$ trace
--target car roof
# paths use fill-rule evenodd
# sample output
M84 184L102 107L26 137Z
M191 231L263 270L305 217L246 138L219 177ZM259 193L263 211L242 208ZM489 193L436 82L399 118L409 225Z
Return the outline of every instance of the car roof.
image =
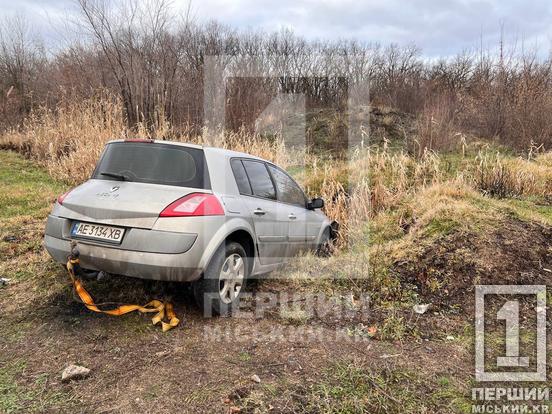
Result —
M190 147L191 148L202 149L211 153L215 154L219 156L224 156L229 158L233 157L244 158L248 158L255 159L266 162L271 162L256 156L250 154L217 147L213 147L190 143L177 141L159 140L150 140L154 143L157 143L170 145ZM109 141L108 144L118 142L133 141L131 140L118 139ZM137 139L136 142L140 142Z

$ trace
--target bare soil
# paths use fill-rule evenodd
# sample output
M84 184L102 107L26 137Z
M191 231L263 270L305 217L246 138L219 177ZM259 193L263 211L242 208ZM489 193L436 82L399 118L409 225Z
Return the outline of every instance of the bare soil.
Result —
M471 357L460 344L437 341L417 341L412 339L395 343L366 339L356 342L346 337L336 340L335 329L314 322L308 325L315 335L296 333L295 327L271 317L259 318L204 318L184 289L163 289L171 294L177 314L182 320L181 326L165 334L150 324L148 316L135 314L118 317L95 314L87 310L75 300L68 284L57 294L45 296L38 292L29 296L32 285L19 282L2 289L0 296L0 366L5 368L15 361L25 361L25 369L13 378L19 387L33 389L37 388L36 378L46 376L47 382L41 385L35 397L17 410L23 412L33 409L42 395L59 394L64 396L39 412L133 412L249 412L242 404L254 391L274 388L284 390L276 395L268 394L257 404L261 412L296 412L305 408L308 401L308 387L318 383L323 373L336 361L353 360L361 366L373 369L422 370L428 377L469 375ZM93 369L89 378L65 384L61 382L61 371L72 362ZM147 284L140 281L124 280L132 291L128 298L133 299ZM108 282L101 290L122 287L122 282ZM261 384L250 380L253 374L260 376ZM65 276L61 269L55 276L61 279ZM133 289L132 282L142 286ZM155 295L155 288L148 294Z
M491 231L480 234L474 234L457 232L444 237L425 247L419 255L405 262L397 263L395 269L403 283L414 285L424 300L444 309L456 307L466 314L473 314L474 296L474 286L478 284L487 285L516 284L538 284L549 285L552 281L552 229L539 223L523 221L513 216L501 222ZM437 281L442 288L432 289L430 280Z

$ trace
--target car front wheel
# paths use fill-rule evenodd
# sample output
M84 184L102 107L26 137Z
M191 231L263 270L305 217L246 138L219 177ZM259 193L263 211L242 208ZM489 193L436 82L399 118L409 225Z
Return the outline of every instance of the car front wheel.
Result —
M330 228L329 227L324 230L319 243L315 252L317 256L324 257L330 257L333 251L333 246L331 236Z

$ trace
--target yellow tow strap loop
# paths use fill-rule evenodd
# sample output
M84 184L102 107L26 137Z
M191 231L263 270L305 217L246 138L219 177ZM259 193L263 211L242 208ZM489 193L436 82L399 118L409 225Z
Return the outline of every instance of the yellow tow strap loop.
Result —
M116 316L120 316L130 312L137 311L144 313L156 313L152 319L153 326L161 323L163 333L177 326L180 322L173 310L173 306L171 303L154 300L143 306L137 305L123 305L111 310L102 310L98 308L90 294L86 290L81 280L76 277L74 267L79 264L79 259L70 257L67 263L67 269L70 275L76 291L78 295L86 307L92 311ZM164 322L165 318L169 322Z

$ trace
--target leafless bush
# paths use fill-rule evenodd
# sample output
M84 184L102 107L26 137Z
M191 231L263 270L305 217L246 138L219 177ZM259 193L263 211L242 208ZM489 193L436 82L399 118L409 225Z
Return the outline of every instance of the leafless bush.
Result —
M505 164L498 159L491 163L486 160L482 160L477 168L475 177L477 189L486 195L497 198L516 197L523 194L523 181L517 180L514 172Z
M12 18L4 18L0 25L0 115L1 127L15 127L21 118L29 114L33 104L33 99L38 100L45 98L45 84L44 79L46 64L45 52L41 42L32 32L28 24L21 15L17 15Z
M511 157L504 157L499 154L484 150L477 155L478 163L472 176L475 188L487 195L499 198L527 196L532 196L548 200L552 191L552 172L551 153L547 152L542 153L533 158Z
M45 107L52 111L70 95L76 104L105 90L118 96L124 121L128 130L167 139L183 133L202 134L204 123L204 107L210 97L203 94L207 56L222 56L223 69L229 73L224 106L225 128L236 132L244 129L251 133L257 120L273 97L279 94L304 95L307 113L330 109L337 113L321 130L326 137L323 141L313 134L313 143L321 142L325 150L340 151L347 143L348 125L340 120L346 118L347 100L354 86L369 84L371 104L405 112L418 119L418 136L411 140L411 152L421 155L425 148L444 151L455 147L458 133L467 133L485 139L491 139L523 151L533 143L549 148L552 144L552 61L535 51L520 51L501 42L498 52L481 50L435 61L427 61L415 45L385 45L344 40L328 41L308 41L287 31L273 33L241 32L214 22L203 24L184 18L178 20L170 2L165 0L130 1L78 0L81 12L75 27L81 35L81 40L47 56L40 40L33 36L23 18L12 19L0 29L0 128L17 128L33 109ZM233 68L241 66L243 56L255 56L259 68L258 77L232 77ZM316 118L307 119L307 132L315 131Z
M326 203L325 210L329 217L339 222L341 227L338 246L345 246L350 241L365 234L366 224L375 219L382 213L404 209L413 197L424 202L424 206L416 206L419 216L424 209L431 209L434 198L447 193L452 198L457 190L462 194L477 190L494 197L531 196L546 198L552 193L552 153L540 150L529 157L504 157L489 150L481 152L476 163L461 171L451 174L442 158L435 152L427 149L416 156L382 147L358 148L352 152L350 160L322 158L313 154L303 154L287 147L279 137L270 140L242 129L236 132L214 133L206 128L201 134L184 134L167 128L166 123L161 123L162 131L151 131L144 127L140 136L170 135L174 139L244 151L272 161L284 167L301 167L296 177L304 186L310 196L322 196ZM41 108L33 111L20 128L12 130L0 136L0 145L18 149L45 166L53 176L76 185L88 178L107 140L138 134L128 129L121 108L120 98L106 92L75 104L71 97L60 101L55 109ZM397 214L395 226L401 228L413 225L412 217ZM446 209L447 197L439 203L439 208ZM426 200L423 193L431 197Z
M460 143L460 140L455 123L455 116L452 104L443 97L423 108L417 118L416 125L417 136L410 137L409 148L411 152L420 156L427 150L434 150L449 151L457 148Z

